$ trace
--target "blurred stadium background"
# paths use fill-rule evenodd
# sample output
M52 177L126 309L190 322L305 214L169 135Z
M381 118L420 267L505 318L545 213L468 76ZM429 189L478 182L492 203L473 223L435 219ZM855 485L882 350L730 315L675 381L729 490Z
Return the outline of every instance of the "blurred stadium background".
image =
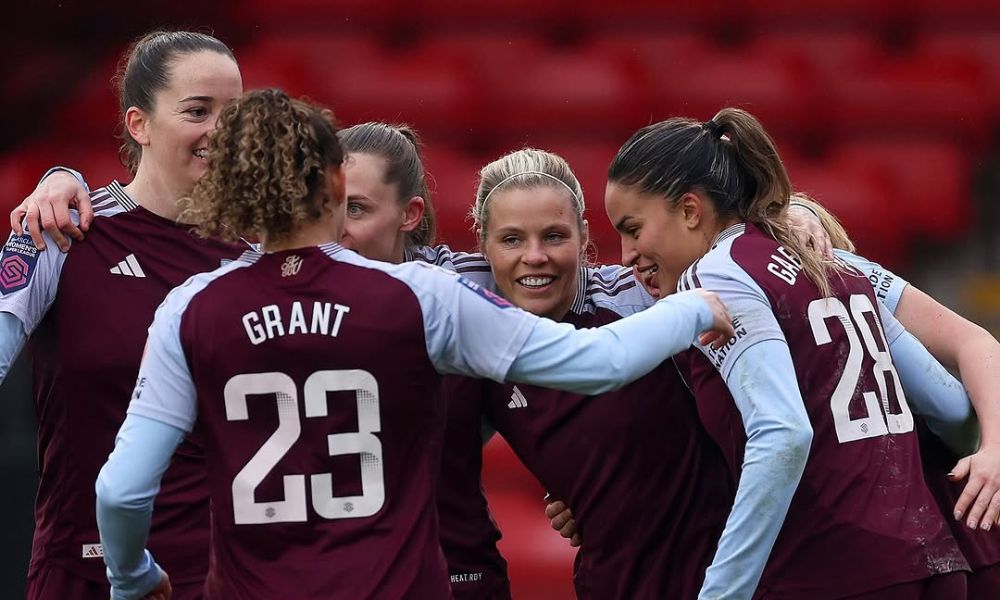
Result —
M0 213L5 214L30 191L46 168L56 162L80 169L94 186L127 176L116 157L117 102L110 83L116 60L132 38L155 26L209 30L234 47L248 89L274 85L332 106L343 125L369 120L411 123L423 134L441 240L463 250L474 243L466 215L478 168L501 153L530 144L565 156L583 183L601 261L617 262L619 246L602 210L606 166L620 144L638 127L676 114L708 119L721 107L736 104L756 114L777 140L796 187L815 196L841 217L864 255L884 263L960 312L997 332L1000 328L1000 249L997 244L1000 183L1000 3L995 0L619 0L338 0L212 0L200 3L104 1L22 2L7 6L0 30L0 77ZM549 527L543 515L542 490L499 439L488 445L484 478L492 508L505 536L502 543L517 598L570 598L572 551ZM21 597L31 533L34 486L34 424L23 363L0 389L0 482L0 512L6 519L0 563L0 597Z

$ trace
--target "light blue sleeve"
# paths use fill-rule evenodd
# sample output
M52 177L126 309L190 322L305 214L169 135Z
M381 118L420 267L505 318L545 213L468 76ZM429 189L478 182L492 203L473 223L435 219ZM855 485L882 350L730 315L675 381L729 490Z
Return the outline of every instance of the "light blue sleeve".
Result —
M81 173L71 168L63 166L55 166L49 169L48 169L39 181L39 184L55 172L65 172L73 176L81 185L86 191L89 194L91 190L85 180Z
M10 369L26 342L27 338L22 323L19 318L10 313L0 311L0 383L3 382Z
M930 429L953 451L963 456L975 453L979 446L979 432L978 421L964 386L948 372L912 334L905 332L889 345L891 354L908 402L914 411L922 416Z
M695 293L676 294L659 302L648 310L599 328L579 330L569 323L557 323L521 310L484 286L436 266L421 262L412 262L395 265L370 261L353 253L338 254L340 260L386 271L409 286L421 306L428 357L439 372L521 382L591 395L616 389L645 374L667 358L689 347L699 333L712 326L713 318L708 302Z
M753 596L806 465L812 438L812 430L798 386L792 359L786 342L772 339L760 341L744 349L739 358L731 363L727 385L742 416L747 435L742 471L734 503L712 563L708 570L699 596L700 600L748 600Z
M540 319L518 353L506 376L508 380L564 390L589 395L595 395L616 389L644 375L668 358L690 347L698 334L712 325L713 317L709 304L694 292L681 292L664 298L648 309L598 328L578 330L571 325Z
M877 297L892 313L896 312L899 301L908 283L905 279L886 269L879 264L862 257L843 250L834 250L835 256L843 260L863 273L869 280Z
M175 450L185 435L184 431L161 422L128 414L117 436L114 450L101 470L96 483L97 503L97 521L113 600L131 600L141 598L159 584L161 572L150 553L145 548L150 526L154 499L159 490L160 482Z

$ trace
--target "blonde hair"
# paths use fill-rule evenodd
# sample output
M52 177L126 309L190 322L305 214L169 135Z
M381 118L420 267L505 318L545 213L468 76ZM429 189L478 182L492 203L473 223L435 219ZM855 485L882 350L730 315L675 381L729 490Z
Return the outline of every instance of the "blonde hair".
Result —
M814 213L819 219L822 226L830 237L833 248L855 253L856 248L843 226L835 216L819 203L804 193L796 192L791 195L791 205L801 205Z
M580 183L566 161L558 155L542 150L526 148L505 155L485 165L480 171L475 201L470 210L470 215L478 231L479 238L481 243L488 229L489 215L489 201L494 193L499 190L516 189L531 189L544 186L564 190L570 195L570 200L577 216L580 233L584 232L584 216L585 206L583 193Z
M263 233L271 240L285 239L299 224L318 219L324 214L328 201L327 168L343 164L344 152L338 140L332 113L302 100L291 99L281 90L270 89L250 92L224 109L209 144L208 157L209 170L198 181L190 198L184 200L182 219L196 224L201 235L215 235L231 240Z
M825 297L831 294L828 272L829 264L802 244L790 231L785 216L792 191L790 180L773 141L756 118L745 110L725 107L711 119L703 123L687 118L674 118L639 129L620 149L609 168L609 181L628 187L635 187L642 193L660 195L675 204L686 192L699 191L708 196L721 216L735 216L760 227L800 259L804 271Z

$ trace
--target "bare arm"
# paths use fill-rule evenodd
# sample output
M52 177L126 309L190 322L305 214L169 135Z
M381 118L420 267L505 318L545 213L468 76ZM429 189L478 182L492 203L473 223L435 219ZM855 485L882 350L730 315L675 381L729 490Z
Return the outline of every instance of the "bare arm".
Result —
M962 460L954 472L959 479L971 471L969 482L956 506L955 515L958 519L968 511L967 523L971 527L992 525L1000 514L1000 476L989 476L985 473L1000 473L1000 344L996 339L982 327L960 316L910 284L903 292L895 315L904 326L924 344L936 359L948 367L958 371L980 421L982 442L979 452ZM970 511L969 506L978 493L978 498Z

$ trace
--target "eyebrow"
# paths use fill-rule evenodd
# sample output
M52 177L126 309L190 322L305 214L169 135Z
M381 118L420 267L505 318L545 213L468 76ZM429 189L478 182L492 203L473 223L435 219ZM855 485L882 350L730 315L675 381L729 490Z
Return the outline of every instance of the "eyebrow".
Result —
M179 102L198 101L209 102L213 100L213 97L209 96L190 96L179 100Z
M631 215L624 215L614 226L616 230L621 231L625 228L626 221L632 218Z
M365 200L369 200L371 199L362 194L352 194L347 196L348 201L349 200L358 200L360 199Z

